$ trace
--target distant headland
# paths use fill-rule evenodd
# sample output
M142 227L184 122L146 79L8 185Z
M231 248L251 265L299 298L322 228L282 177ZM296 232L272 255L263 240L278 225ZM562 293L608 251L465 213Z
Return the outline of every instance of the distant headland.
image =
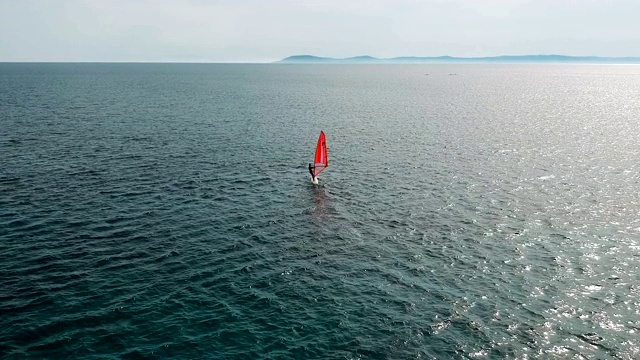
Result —
M640 64L640 57L609 57L587 56L545 55L511 55L487 57L458 57L448 56L426 57L418 57L412 56L388 58L377 58L370 56L360 56L345 58L338 58L322 57L310 55L293 55L274 63L295 64L413 64L475 63L571 63L594 64Z

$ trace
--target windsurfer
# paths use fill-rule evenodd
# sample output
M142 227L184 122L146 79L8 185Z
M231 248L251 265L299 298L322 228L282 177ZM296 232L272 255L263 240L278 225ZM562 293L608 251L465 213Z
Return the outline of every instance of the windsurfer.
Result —
M321 131L318 140L315 153L313 166L310 162L309 167L309 171L311 174L311 179L313 184L318 184L318 175L325 170L329 166L328 159L328 155L326 143L326 139L325 135L323 131Z
M316 178L314 174L314 172L315 166L313 166L310 164L309 163L308 168L311 175L312 181L312 182L316 182Z

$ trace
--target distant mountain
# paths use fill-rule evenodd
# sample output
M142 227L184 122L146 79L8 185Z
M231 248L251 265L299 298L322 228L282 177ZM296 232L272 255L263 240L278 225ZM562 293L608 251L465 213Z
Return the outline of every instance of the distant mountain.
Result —
M321 63L334 62L337 60L331 58L314 56L310 55L293 55L277 62L284 63Z
M579 63L602 64L640 64L640 57L607 57L585 56L547 55L526 55L483 57L455 57L449 56L427 57L411 57L377 58L365 55L347 58L337 58L321 57L310 55L296 55L285 58L275 63L298 64L357 64L370 63L393 64L446 63Z
M378 62L382 60L380 59L365 55L363 56L358 56L345 59L343 60L346 60L350 62L360 62L365 63L374 62Z

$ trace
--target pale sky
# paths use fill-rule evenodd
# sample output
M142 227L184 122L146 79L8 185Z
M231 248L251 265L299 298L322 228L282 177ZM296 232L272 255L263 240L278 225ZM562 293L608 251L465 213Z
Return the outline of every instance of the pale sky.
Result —
M480 56L546 54L612 56L640 56L640 0L268 0L0 0L0 61L98 61L167 62L272 62L291 55L306 54L333 57L368 55L384 58L402 56Z

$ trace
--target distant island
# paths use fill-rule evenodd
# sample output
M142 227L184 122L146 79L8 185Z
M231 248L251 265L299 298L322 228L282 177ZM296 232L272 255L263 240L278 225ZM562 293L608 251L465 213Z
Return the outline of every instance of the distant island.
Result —
M411 56L405 57L383 58L377 58L370 56L360 56L345 58L336 58L322 57L310 55L294 55L274 63L295 64L421 64L428 63L432 64L441 63L570 63L593 64L640 64L640 57L609 57L587 56L545 55L513 55L486 57L455 57L449 56L427 57L417 57Z

